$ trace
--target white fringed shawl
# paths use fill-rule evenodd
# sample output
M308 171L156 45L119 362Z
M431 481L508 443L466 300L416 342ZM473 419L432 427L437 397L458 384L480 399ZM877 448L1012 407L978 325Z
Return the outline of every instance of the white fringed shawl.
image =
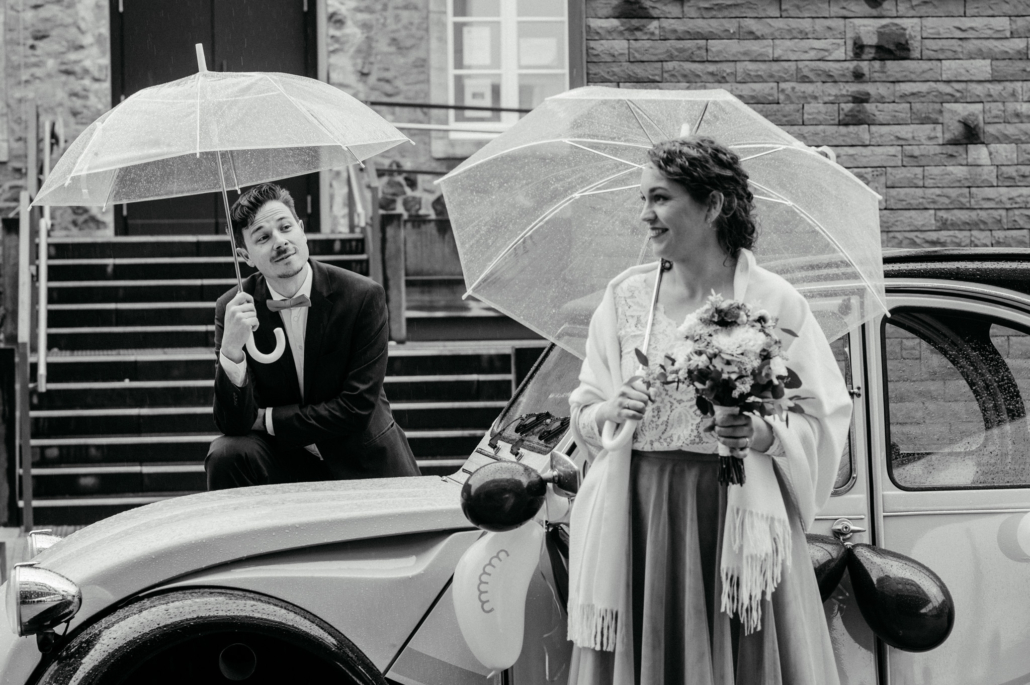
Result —
M780 333L789 365L802 378L801 394L813 398L802 402L806 415L792 414L789 423L769 421L784 451L776 456L751 451L745 463L747 484L729 488L723 554L719 564L723 584L722 611L740 616L747 632L760 627L760 603L777 586L790 549L789 524L774 472L775 465L788 487L805 530L830 495L849 428L852 404L833 354L805 299L784 279L756 265L752 252L742 249L734 279L734 298L764 309L779 318L779 326L797 332L798 339ZM656 263L628 269L610 283L592 319L579 386L571 395L572 427L578 444L587 448L592 462L572 510L570 552L569 639L581 647L617 652L632 648L632 636L625 629L632 594L629 587L630 447L609 452L585 439L578 428L581 411L615 395L623 382L613 290L625 278L656 269Z

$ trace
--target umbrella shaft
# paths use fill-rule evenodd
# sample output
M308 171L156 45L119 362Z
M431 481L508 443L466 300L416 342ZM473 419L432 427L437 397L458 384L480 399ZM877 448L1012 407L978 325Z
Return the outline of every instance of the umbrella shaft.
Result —
M656 277L655 283L643 344L643 352L646 357L647 354L651 335L653 327L655 311L657 306L662 279L666 269L664 260L659 259L659 265ZM640 374L646 371L646 369L641 369Z
M233 260L238 286L238 292L243 292L242 281L234 234L232 230L231 221L231 211L227 196L227 192L221 158L221 152L217 151L217 158L221 188L227 225L226 228L230 240Z

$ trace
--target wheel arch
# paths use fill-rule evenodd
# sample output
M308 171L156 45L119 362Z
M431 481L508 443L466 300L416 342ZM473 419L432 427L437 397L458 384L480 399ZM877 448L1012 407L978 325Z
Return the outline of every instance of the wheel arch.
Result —
M29 681L38 685L65 685L72 682L88 685L99 682L101 678L124 676L145 658L196 636L230 630L244 630L283 640L305 649L332 664L360 685L387 685L387 681L367 656L345 636L325 621L306 610L277 598L243 590L214 587L193 588L161 591L138 598L79 630L65 642L59 644L53 656L41 662Z

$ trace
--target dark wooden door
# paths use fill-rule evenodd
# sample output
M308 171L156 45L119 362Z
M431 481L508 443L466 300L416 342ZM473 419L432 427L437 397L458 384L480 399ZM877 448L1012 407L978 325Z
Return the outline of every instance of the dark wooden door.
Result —
M112 80L114 104L141 89L194 74L197 70L195 43L203 43L209 69L221 71L272 71L317 77L314 5L307 0L111 0L112 30ZM121 205L115 208L117 235L208 234L224 232L224 207L219 193ZM278 181L294 196L298 216L309 231L319 232L319 175L312 174ZM230 190L228 202L233 203L237 192Z

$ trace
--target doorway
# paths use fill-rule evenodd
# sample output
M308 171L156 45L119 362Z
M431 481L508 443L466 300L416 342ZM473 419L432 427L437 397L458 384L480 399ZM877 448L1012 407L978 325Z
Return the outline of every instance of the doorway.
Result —
M317 78L316 0L111 0L112 72L113 105L143 88L192 75L198 71L194 44L202 43L211 71L272 71ZM119 205L115 207L115 235L162 235L225 234L225 216L220 194L211 194ZM278 181L293 195L297 213L309 232L320 232L318 173ZM230 190L230 204L237 194Z

